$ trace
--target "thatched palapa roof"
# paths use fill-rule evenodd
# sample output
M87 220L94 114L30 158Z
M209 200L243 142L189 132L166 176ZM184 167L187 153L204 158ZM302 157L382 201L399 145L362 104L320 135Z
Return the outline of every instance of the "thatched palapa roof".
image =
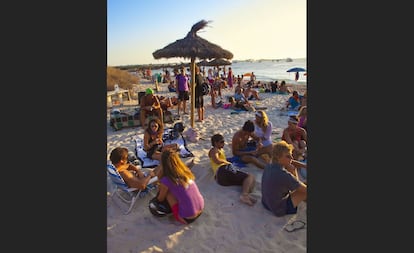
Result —
M224 49L217 45L206 40L202 38L197 35L197 31L202 29L210 22L202 20L197 23L193 25L190 31L185 38L177 40L163 48L153 52L153 56L155 59L180 57L187 58L192 59L190 58L209 59L218 58L233 59L233 54L229 51Z

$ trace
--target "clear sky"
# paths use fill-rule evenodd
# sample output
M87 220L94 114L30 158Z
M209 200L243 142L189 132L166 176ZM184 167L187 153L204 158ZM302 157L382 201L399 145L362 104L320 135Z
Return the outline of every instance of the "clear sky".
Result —
M189 59L179 58L162 58L157 60L153 58L152 53L179 39L184 38L191 29L192 25L203 19L211 22L203 29L199 31L197 35L233 53L233 60L262 59L305 58L307 53L307 0L178 0L107 0L107 66L146 64L155 64L181 62L189 62Z

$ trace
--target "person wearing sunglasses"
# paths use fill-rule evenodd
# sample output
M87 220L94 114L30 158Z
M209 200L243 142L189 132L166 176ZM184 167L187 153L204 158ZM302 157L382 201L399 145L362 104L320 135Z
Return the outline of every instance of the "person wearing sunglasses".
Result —
M280 141L272 145L272 163L265 166L262 176L261 185L262 198L261 200L264 207L278 217L290 214L296 214L298 205L304 200L306 203L307 195L307 185L301 181L298 175L297 167L292 163L293 159L292 153L293 151L293 145L288 143L285 141Z
M295 160L302 160L306 159L307 149L307 131L303 128L298 126L298 120L297 116L293 115L289 117L288 121L288 125L283 131L282 136L282 140L286 141L287 143L292 144L294 148L293 151L293 156Z
M232 163L227 160L223 146L224 148L225 143L223 135L219 134L214 134L211 138L211 148L208 154L210 161L211 167L216 181L219 185L226 186L237 185L242 186L242 192L239 198L242 203L252 206L256 203L256 199L249 195L254 189L256 180L253 174L239 170L238 168L234 167Z
M177 150L178 148L178 143L164 144L163 139L164 129L160 119L154 118L149 121L148 126L144 133L144 139L143 137L144 146L144 150L147 154L147 157L151 159L161 161L161 151L170 148Z

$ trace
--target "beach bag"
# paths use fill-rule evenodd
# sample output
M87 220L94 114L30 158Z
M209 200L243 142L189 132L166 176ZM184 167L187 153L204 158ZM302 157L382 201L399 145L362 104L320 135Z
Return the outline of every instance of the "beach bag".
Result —
M183 122L178 122L174 124L173 129L180 133L181 133L183 132L185 127L184 128Z
M157 196L153 198L152 198L149 203L149 209L151 213L155 216L160 217L162 217L168 214L172 213L172 212L171 208L166 199L163 201L162 202L158 201Z
M205 96L203 95L208 95L210 92L210 85L206 83L202 83L202 95Z
M197 142L199 140L199 136L198 132L194 129L190 127L190 128L187 129L184 134L190 142Z
M137 157L136 156L134 152L130 151L128 153L128 162L136 166L140 166L141 164L141 163Z

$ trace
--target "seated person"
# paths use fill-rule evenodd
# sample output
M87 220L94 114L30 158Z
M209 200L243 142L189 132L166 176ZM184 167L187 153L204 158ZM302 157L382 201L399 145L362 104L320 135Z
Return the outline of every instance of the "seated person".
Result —
M249 100L255 99L256 100L260 100L259 96L257 91L251 87L252 86L248 84L246 88L244 89L243 93L245 97Z
M289 94L290 92L289 88L286 86L286 82L283 80L280 85L279 88L278 92L276 93L281 94Z
M270 93L271 91L271 84L269 83L263 83L263 87L260 91L259 89L259 93L265 92L266 93Z
M297 116L290 116L288 121L288 125L283 131L282 136L282 140L286 141L288 144L292 144L294 148L293 151L293 158L296 160L301 160L305 158L306 158L307 143L307 134L306 130L298 126L297 127L298 121Z
M189 224L195 221L203 213L204 205L204 198L200 192L195 180L195 176L191 170L180 158L178 152L171 150L163 150L161 157L161 165L163 177L160 177L159 191L156 197L158 202L167 201L172 211L174 218L182 224Z
M307 91L305 91L303 95L298 97L300 97L300 103L301 107L306 106L307 106Z
M278 89L278 81L276 80L275 82L271 82L270 84L271 88L271 92L274 93L276 93Z
M244 163L253 163L257 167L263 169L266 163L257 157L258 149L262 148L262 143L261 138L257 137L254 133L255 127L253 121L249 120L246 121L241 129L234 133L232 140L232 153L236 162L240 161ZM250 140L255 140L256 144L252 146L248 145Z
M298 93L295 89L292 94L288 99L286 103L286 108L292 110L298 110L300 106L300 98Z
M272 149L272 145L273 143L271 139L272 127L272 123L268 118L266 112L262 110L259 110L255 112L255 129L254 134L260 138L262 142L262 148L259 149L257 154L258 156L263 158L266 162L270 162L271 155Z
M170 108L174 106L172 101L170 97L158 96L157 96L159 100L161 108L165 114L166 110L167 112L169 107Z
M289 214L296 214L299 203L307 199L307 185L301 181L298 176L297 167L292 162L292 154L293 146L284 141L280 141L273 146L272 153L272 163L267 165L264 169L261 181L262 203L265 208L270 211L276 216L280 217Z
M151 159L161 161L161 151L171 148L177 150L179 145L176 143L172 143L164 146L163 139L164 129L160 119L156 118L152 118L149 122L148 126L144 133L143 144L143 150L147 153L147 157Z
M168 84L168 88L169 92L176 92L175 82L174 81L170 81L169 86Z
M126 183L130 188L136 188L140 190L144 190L152 177L157 176L160 171L161 171L160 167L157 167L153 170L148 171L150 172L146 176L143 171L134 165L128 162L128 149L124 147L117 147L111 151L110 156L110 160Z
M304 128L306 131L307 129L307 106L302 106L299 110L297 115L298 119L298 126Z
M237 185L242 186L242 193L239 198L241 202L251 206L256 203L256 199L248 194L252 192L255 185L255 178L253 174L247 172L241 171L233 166L227 159L223 148L224 146L224 137L220 134L216 134L211 137L211 143L212 147L209 152L208 155L210 159L211 168L212 168L215 180L219 185L226 186Z
M235 103L234 107L244 109L242 110L249 111L255 111L254 107L250 104L248 100L245 96L241 87L237 87L237 85L235 89L234 99Z
M158 98L155 94L154 96L154 92L151 88L147 88L144 96L141 98L140 103L140 117L141 127L145 128L145 121L148 116L153 115L157 116L161 121L162 123L163 121L163 112Z

